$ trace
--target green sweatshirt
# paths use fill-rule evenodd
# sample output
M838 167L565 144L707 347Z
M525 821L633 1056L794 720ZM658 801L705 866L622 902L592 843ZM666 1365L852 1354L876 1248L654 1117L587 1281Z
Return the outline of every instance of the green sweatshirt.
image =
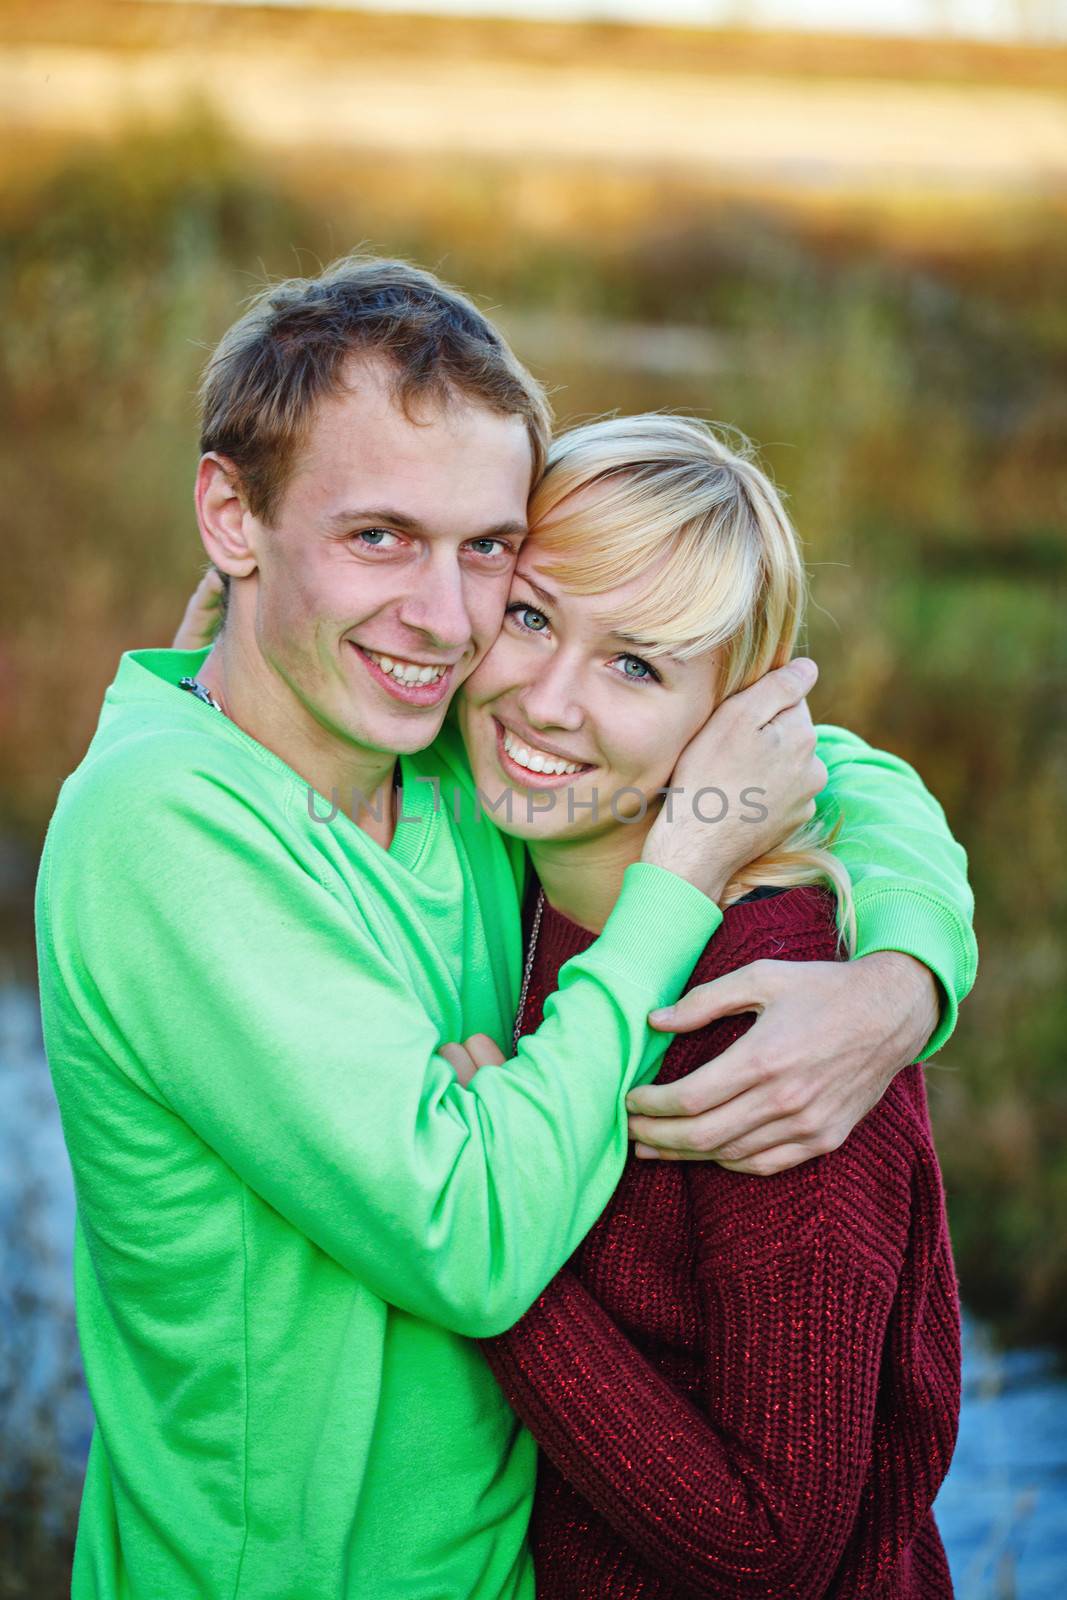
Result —
M508 1064L461 1087L437 1047L478 1031L509 1040L521 965L519 898L523 853L477 814L470 774L450 728L430 751L402 760L403 813L388 851L319 801L291 768L176 684L207 652L142 651L124 655L86 758L61 791L38 876L38 947L45 1040L75 1178L77 1323L96 1418L79 1525L72 1595L143 1600L530 1600L534 1585L524 1536L535 1479L535 1444L505 1404L473 1340L512 1325L574 1249L608 1201L626 1156L625 1089L653 1077L668 1039L647 1030L646 1011L677 996L721 915L707 898L675 876L643 864L629 868L619 902L599 940L564 968L544 1024ZM948 1028L975 967L963 855L911 771L835 730L819 746L849 822L842 852L857 875L861 948L904 948L928 961L946 989Z

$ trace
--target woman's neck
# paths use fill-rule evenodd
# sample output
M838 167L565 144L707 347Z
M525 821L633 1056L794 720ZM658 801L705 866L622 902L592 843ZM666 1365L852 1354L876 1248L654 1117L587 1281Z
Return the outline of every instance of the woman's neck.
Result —
M654 819L650 816L644 821L617 825L608 832L589 839L532 842L529 846L530 858L549 904L568 919L595 933L601 932L618 897L626 867L640 859L645 839Z

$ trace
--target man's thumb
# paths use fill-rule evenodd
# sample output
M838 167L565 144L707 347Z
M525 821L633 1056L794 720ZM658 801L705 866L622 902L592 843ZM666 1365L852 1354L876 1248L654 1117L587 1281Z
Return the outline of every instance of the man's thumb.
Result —
M754 982L745 976L747 969L742 968L699 985L687 992L674 1005L652 1011L648 1016L649 1025L661 1031L680 1032L694 1031L724 1016L762 1009L765 997L757 994Z

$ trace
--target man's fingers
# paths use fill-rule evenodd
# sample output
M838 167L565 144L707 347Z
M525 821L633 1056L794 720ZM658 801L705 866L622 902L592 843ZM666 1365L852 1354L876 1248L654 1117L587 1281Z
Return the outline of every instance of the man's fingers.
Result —
M679 1033L694 1031L722 1017L751 1011L760 1012L769 1000L767 985L771 975L767 969L772 963L754 962L710 981L696 986L681 997L675 1004L649 1013L649 1024L658 1030Z
M733 697L738 706L753 716L756 726L764 727L804 699L818 680L818 667L811 658L801 657L767 673L754 684Z
M714 1068L727 1059L729 1052L675 1084L648 1086L654 1090L682 1089L681 1109L672 1115L670 1104L679 1105L678 1097L653 1102L654 1110L629 1112L629 1132L631 1139L660 1148L693 1149L705 1154L745 1137L765 1126L803 1114L803 1108L779 1106L776 1086L761 1081L751 1063L741 1056L737 1068L749 1081L748 1085L707 1109L696 1109L701 1103L706 1107L713 1093L718 1098L720 1087L713 1075Z
M809 1157L827 1153L843 1142L849 1130L818 1126L812 1121L810 1112L803 1112L775 1121L765 1122L747 1133L731 1139L708 1152L709 1157L725 1166L736 1167L766 1153L788 1145L803 1146Z
M815 1157L819 1152L805 1145L792 1143L776 1146L737 1162L713 1157L723 1169L754 1176L768 1177L795 1167ZM683 1162L707 1161L709 1156L696 1152L662 1151L654 1147L639 1144L634 1147L638 1159Z
M691 1121L721 1112L741 1095L756 1090L765 1080L767 1075L760 1058L749 1042L755 1030L750 1030L719 1056L697 1068L682 1079L667 1083L656 1083L634 1087L626 1096L626 1109L631 1115L652 1119L679 1118ZM748 1131L739 1127L735 1132Z
M720 1160L719 1165L729 1170L760 1177L770 1177L800 1165L819 1153L809 1147L799 1144L784 1144L763 1152L743 1161L733 1162Z
M817 741L817 735L807 699L787 706L771 720L774 728L781 733L789 733L813 751Z

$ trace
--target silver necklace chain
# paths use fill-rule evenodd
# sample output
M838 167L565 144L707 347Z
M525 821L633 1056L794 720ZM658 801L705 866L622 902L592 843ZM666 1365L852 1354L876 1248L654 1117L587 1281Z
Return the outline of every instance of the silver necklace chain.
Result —
M223 708L211 693L197 678L188 676L180 679L178 686L182 689L192 693L199 700L225 715ZM392 779L392 786L395 791L402 787L402 777L399 757L394 764Z
M222 713L222 707L207 688L197 679L197 678L188 676L179 679L179 687L192 693L198 699Z
M513 1053L517 1048L519 1040L522 1035L522 1023L532 974L545 901L543 887L538 894L526 956L513 1036Z

